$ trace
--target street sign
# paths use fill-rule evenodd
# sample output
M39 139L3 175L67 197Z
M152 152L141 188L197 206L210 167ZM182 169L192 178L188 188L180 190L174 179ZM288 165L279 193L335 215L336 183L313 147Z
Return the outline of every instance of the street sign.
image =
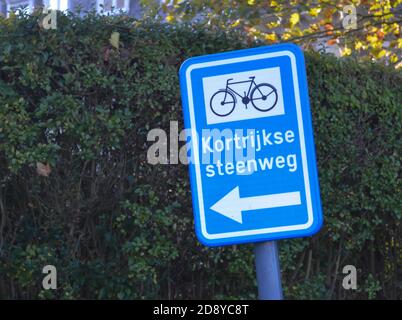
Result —
M303 53L296 45L282 44L196 57L186 60L180 68L180 79L185 125L189 132L188 151L191 185L196 232L199 239L205 245L214 246L308 236L318 231L322 223L322 216L311 118Z

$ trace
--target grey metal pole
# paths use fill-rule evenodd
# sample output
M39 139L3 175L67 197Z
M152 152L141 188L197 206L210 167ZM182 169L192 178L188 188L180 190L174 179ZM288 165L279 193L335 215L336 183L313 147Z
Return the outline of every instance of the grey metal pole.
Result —
M256 243L254 251L255 253L256 270L257 276L258 290L259 300L282 300L283 298L280 269L278 250L276 241L271 241L267 242Z

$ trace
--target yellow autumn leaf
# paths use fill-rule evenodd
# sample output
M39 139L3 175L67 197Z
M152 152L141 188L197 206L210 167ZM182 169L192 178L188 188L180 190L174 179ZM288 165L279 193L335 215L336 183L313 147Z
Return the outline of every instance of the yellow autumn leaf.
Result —
M371 44L371 47L374 49L378 49L378 50L382 48L383 47L383 43L382 41L378 41L376 42Z
M170 23L174 21L174 16L170 14L168 16L167 14L166 21Z
M397 55L393 54L390 58L391 63L395 63L399 60L398 59Z
M373 11L381 9L381 4L379 2L376 2L372 3L370 7L370 11Z
M362 48L363 48L363 43L360 41L356 41L355 45L355 49L358 50Z
M347 56L351 54L352 52L353 51L349 48L345 47L342 51L342 53L341 51L342 56Z
M366 38L368 42L373 43L375 43L378 39L376 35L372 36L373 35L368 35Z
M402 38L400 38L397 40L398 44L398 46L397 44L398 48L402 48Z
M312 8L309 10L309 14L314 17L317 17L319 13L321 10L321 8Z
M111 35L110 39L109 40L110 44L114 47L118 49L119 49L119 35L121 35L117 32L113 32Z
M280 24L280 22L268 22L267 24L266 22L266 27L269 28L275 28L279 26Z
M393 2L392 6L395 8L399 5L402 4L402 0L397 0Z
M230 27L237 27L240 23L240 19L238 19L230 25L232 26Z
M273 42L276 42L277 40L277 35L274 33L269 33L271 34L266 34L265 36L265 40Z
M251 6L255 4L255 0L249 0L247 1L248 5L252 5Z
M291 13L290 20L289 19L290 23L291 27L292 27L297 24L300 20L300 18L299 13L293 13L292 15Z
M381 50L376 54L376 58L380 59L381 58L384 56L385 56L386 52L386 51L387 50L383 49Z
M396 35L400 33L400 30L401 28L398 23L392 23L394 24L390 24L389 26L391 30L394 30L394 34Z

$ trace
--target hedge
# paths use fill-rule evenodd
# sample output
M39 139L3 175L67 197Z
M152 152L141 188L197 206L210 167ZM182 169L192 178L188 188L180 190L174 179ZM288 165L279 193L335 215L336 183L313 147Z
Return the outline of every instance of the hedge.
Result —
M178 121L180 130L183 125L178 78L179 65L188 57L261 45L244 41L242 35L187 25L174 25L133 20L125 16L103 17L90 13L84 17L58 13L57 30L42 29L38 23L38 14L0 18L0 298L105 299L164 299L219 298L238 299L257 298L252 245L206 248L195 239L187 165L151 165L146 162L147 149L154 143L147 141L147 133L154 128L169 130L170 121ZM284 292L287 299L334 299L401 298L401 221L401 73L377 64L360 63L353 59L338 59L327 54L306 53L308 78L325 222L322 231L314 237L279 241ZM44 290L42 268L48 264L57 266L58 290ZM354 265L357 269L357 290L345 290L342 286L344 265Z

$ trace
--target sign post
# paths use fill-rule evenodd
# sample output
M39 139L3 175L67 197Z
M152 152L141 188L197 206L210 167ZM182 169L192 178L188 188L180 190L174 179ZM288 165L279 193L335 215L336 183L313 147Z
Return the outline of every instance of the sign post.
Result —
M264 243L256 245L256 265L261 298L281 298L279 263L275 242L265 242L288 238L310 236L320 229L322 222L322 215L310 108L309 104L305 66L303 53L296 45L281 44L190 58L183 63L180 70L180 80L185 126L188 132L187 145L196 235L201 242L209 247L245 243Z
M279 257L278 252L277 245L276 241L270 241L268 242L263 242L255 244L255 257L256 269L258 288L258 295L260 300L282 300L283 298L280 269Z

